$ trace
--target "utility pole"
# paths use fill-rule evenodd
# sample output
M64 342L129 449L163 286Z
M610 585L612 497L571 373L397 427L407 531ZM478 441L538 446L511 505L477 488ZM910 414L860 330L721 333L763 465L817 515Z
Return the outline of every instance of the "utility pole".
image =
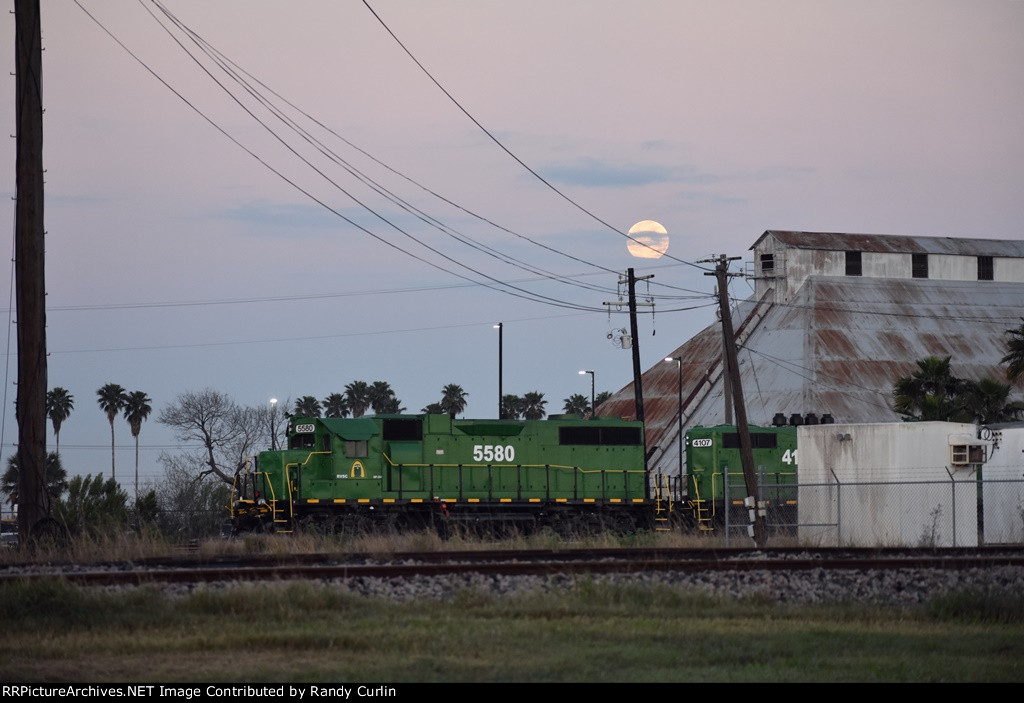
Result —
M18 446L19 478L18 526L23 542L31 540L33 527L49 514L48 496L45 489L46 437L46 417L45 402L47 378L45 328L44 212L41 28L40 0L15 0L16 88L17 135L16 142L16 212L15 257L16 262L18 377L16 412L19 431Z
M753 459L751 439L745 409L744 397L738 369L738 359L728 296L728 262L740 257L727 258L724 254L717 259L705 262L717 262L715 271L704 274L716 276L722 326L727 375L731 380L733 402L740 445L741 462L747 491L747 497L744 502L752 516L752 536L757 548L764 548L766 537L762 507L758 494L758 488Z
M632 358L634 381L634 390L637 421L645 421L643 400L641 366L638 340L637 305L635 291L635 286L637 279L634 274L634 268L629 268L627 272L628 286L628 295L630 319L630 327L632 339ZM648 275L642 279L651 279L654 275Z
M628 292L628 306L630 317L630 328L633 372L634 380L635 413L636 419L642 422L645 418L644 413L640 357L638 340L637 307L641 305L653 307L653 302L640 303L636 302L635 286L636 282L653 278L653 274L636 278L633 268L628 268L626 280L619 279L619 284L626 283ZM621 300L614 302L604 302L604 305L621 305Z

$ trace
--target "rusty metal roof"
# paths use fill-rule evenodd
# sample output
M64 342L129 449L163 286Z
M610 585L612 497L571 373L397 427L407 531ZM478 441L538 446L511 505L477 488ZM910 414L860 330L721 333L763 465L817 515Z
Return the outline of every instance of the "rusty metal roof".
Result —
M853 251L891 253L917 253L972 256L1024 257L1024 241L956 238L814 232L766 230L752 246L752 251L768 236L791 248L837 251Z
M1005 331L1020 326L1024 308L1024 283L810 276L789 303L744 301L733 314L739 348L739 365L749 423L769 426L776 413L831 414L840 423L896 421L900 417L889 408L894 381L917 370L916 361L928 356L951 357L954 376L976 380L987 376L1004 380ZM682 431L692 426L721 424L725 416L721 361L721 329L717 323L706 328L667 356L682 357ZM649 467L672 473L679 462L679 389L677 365L661 361L642 375L648 449L654 448ZM601 405L599 415L636 417L631 383Z

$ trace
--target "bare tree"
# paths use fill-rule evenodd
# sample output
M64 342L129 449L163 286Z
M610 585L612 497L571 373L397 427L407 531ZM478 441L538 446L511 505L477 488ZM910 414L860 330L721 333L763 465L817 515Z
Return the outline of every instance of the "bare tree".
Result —
M160 505L158 524L163 534L176 539L187 539L217 535L228 513L225 507L229 501L229 487L217 477L212 475L198 476L192 466L175 462L181 457L169 457L165 458L165 479L156 487Z
M178 441L194 446L177 455L161 454L161 461L168 467L178 467L199 478L212 475L231 485L235 476L245 465L247 460L266 442L266 429L270 424L269 408L264 406L254 407L240 406L228 395L210 389L181 393L173 403L162 410L157 421L172 428Z

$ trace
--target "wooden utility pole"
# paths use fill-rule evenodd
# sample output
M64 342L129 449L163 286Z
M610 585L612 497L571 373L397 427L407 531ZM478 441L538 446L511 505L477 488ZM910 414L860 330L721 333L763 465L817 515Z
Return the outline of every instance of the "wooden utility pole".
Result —
M653 274L637 278L633 268L628 268L626 280L619 278L619 285L627 283L628 297L627 303L630 316L630 346L632 353L632 359L634 383L635 411L636 419L644 422L644 415L641 366L638 339L637 308L640 304L653 307L653 302L639 303L636 300L635 285L638 280L648 280L654 277ZM603 302L607 306L622 306L621 296L617 302Z
M636 420L645 421L643 399L641 366L638 339L637 306L635 290L636 279L633 267L627 270L628 296L628 304L630 316L630 332L632 340L631 346L634 381L634 388L636 415ZM645 279L653 278L652 274L643 278Z
M745 503L754 516L752 537L757 548L764 548L766 535L753 459L751 439L745 409L744 397L739 375L739 365L728 297L728 262L739 257L728 258L720 254L714 272L704 274L716 276L722 326L727 375L731 380L733 403L740 444L741 461L747 492Z
M32 528L49 513L48 496L46 489L46 421L45 400L47 379L45 327L44 229L41 26L40 0L15 0L16 32L16 199L16 228L15 257L16 261L18 376L16 413L19 431L18 444L19 479L18 524L23 541L31 540Z

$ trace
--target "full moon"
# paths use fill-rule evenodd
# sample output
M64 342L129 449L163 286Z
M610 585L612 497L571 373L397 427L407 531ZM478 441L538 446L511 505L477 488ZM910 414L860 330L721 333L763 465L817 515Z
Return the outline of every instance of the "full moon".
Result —
M628 251L634 258L659 258L667 252L669 245L669 237L666 229L658 222L651 220L644 220L637 223L630 228L628 233L630 238L627 244Z

